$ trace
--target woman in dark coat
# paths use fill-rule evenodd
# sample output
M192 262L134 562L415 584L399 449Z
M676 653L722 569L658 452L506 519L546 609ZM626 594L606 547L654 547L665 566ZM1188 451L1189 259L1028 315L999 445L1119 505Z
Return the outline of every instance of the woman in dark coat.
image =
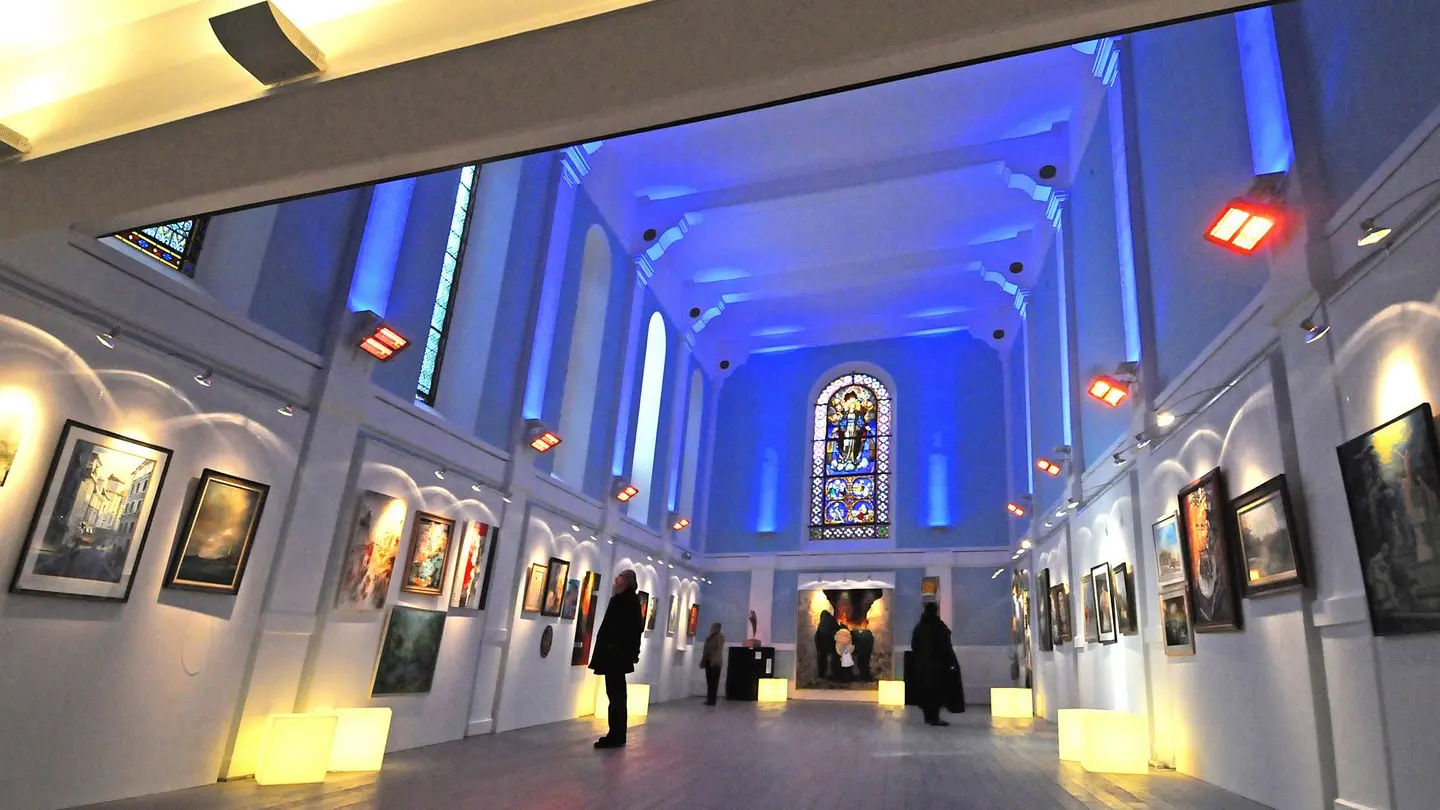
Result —
M639 657L643 628L636 576L633 570L627 569L617 575L613 584L613 594L596 635L594 649L589 669L604 676L609 708L609 733L595 742L595 748L617 748L626 744L628 714L626 676L634 670Z
M940 726L950 725L939 717L939 711L945 700L947 694L958 681L958 663L951 640L951 631L940 617L938 603L929 602L924 605L921 618L912 634L913 663L916 669L912 679L918 689L918 699L926 724Z

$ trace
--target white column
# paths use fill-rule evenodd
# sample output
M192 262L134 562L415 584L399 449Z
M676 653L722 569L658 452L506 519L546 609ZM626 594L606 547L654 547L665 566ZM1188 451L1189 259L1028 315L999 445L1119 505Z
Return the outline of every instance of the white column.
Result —
M749 603L750 609L755 612L757 619L757 637L768 645L774 643L772 608L773 604L775 572L774 562L771 558L761 563L764 567L758 567L752 570ZM749 636L748 620L743 629L738 629L743 638Z

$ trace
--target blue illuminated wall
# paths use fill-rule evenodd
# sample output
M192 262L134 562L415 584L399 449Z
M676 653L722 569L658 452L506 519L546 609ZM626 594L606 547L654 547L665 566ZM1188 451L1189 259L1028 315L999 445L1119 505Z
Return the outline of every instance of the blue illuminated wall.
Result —
M699 624L697 634L697 644L708 634L710 624L717 621L722 623L722 633L726 636L727 644L738 644L748 638L749 626L748 621L751 575L749 571L715 572L708 575L712 582L704 587L700 597Z
M1034 456L1052 458L1052 449L1066 442L1062 398L1068 394L1062 389L1061 378L1062 351L1064 344L1059 321L1060 294L1056 251L1060 246L1057 238L1056 247L1048 252L1027 309L1025 333L1029 343L1033 448ZM1035 472L1034 508L1039 509L1050 504L1064 493L1064 477L1052 477Z
M808 397L824 373L845 362L868 362L885 370L895 381L894 493L893 534L899 547L991 547L1007 543L1003 385L1001 364L996 352L964 332L752 355L722 386L716 421L717 430L710 487L706 550L713 553L791 550L800 547L809 523L809 473L813 403ZM939 454L945 487L932 491L932 456ZM929 525L935 514L949 515L947 525Z
M689 364L679 359L686 349L679 337L679 332L669 317L661 308L653 290L647 288L643 294L643 304L640 311L641 325L632 384L633 393L628 417L627 442L623 456L625 467L624 474L628 476L633 462L643 374L648 347L646 337L647 328L653 314L659 311L665 324L667 338L665 374L657 436L655 442L655 457L652 479L655 490L651 499L649 515L644 522L653 527L659 527L667 513L674 411L675 398L683 393L682 371L688 376ZM622 369L617 369L616 374L624 373Z
M952 569L951 583L952 591L952 639L957 646L1006 646L1010 644L1010 579L1008 569L998 577L993 576L996 569L957 567Z
M370 191L368 187L341 191L279 203L271 238L267 246L249 312L254 321L316 353L326 350L326 339L349 282Z

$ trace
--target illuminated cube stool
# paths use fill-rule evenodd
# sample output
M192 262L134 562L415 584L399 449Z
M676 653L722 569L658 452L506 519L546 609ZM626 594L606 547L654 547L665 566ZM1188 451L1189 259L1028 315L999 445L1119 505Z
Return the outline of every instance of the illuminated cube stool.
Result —
M1092 710L1083 717L1084 744L1080 762L1085 771L1114 774L1147 774L1150 752L1148 726L1144 716L1125 712Z
M650 685L641 683L627 683L627 716L633 718L648 716L648 707L650 695ZM603 719L608 716L609 701L605 691L602 677L601 682L597 684L594 712L596 718Z
M903 681L895 680L880 680L878 684L878 703L882 706L903 707L905 703L905 686Z
M1030 719L1034 717L1033 708L1032 690L1027 688L991 688L991 713L994 718L1005 718Z
M1059 760L1081 762L1085 744L1085 724L1087 716L1096 710L1084 709L1059 709L1058 714Z
M273 714L267 717L255 775L256 782L261 785L275 785L317 783L325 781L339 717L334 713L310 714Z
M336 709L335 713L338 717L328 770L338 772L373 771L381 770L392 718L392 709L383 708L370 708Z
M789 683L788 679L770 678L760 678L758 682L758 688L757 701L761 703L785 703L788 699Z

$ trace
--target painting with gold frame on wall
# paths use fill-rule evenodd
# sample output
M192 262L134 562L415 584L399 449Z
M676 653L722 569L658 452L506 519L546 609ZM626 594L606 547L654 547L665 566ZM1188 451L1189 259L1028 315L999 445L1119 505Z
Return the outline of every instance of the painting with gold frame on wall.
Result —
M521 609L522 613L539 613L543 607L546 589L547 566L539 563L532 563L528 569L525 584Z
M443 592L449 561L448 551L454 527L454 520L423 512L417 512L413 523L410 555L401 587L403 591L419 594L437 595Z
M163 583L164 587L232 594L238 593L269 489L266 485L206 468L202 473L194 495L181 527Z
M564 603L564 595L570 569L570 562L560 558L551 558L548 563L546 578L544 585L544 598L540 612L542 616L555 617L561 616Z

